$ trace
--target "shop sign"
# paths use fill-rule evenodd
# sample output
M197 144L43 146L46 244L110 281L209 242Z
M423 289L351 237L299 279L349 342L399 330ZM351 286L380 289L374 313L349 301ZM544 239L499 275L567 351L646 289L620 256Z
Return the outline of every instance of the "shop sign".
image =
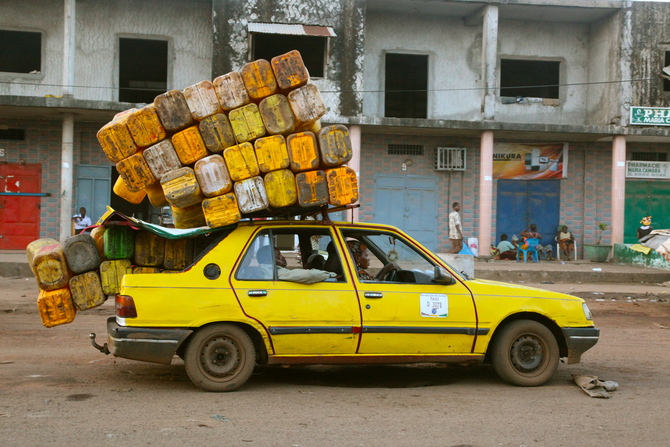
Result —
M630 125L661 125L670 126L670 108L646 107L631 107L630 114Z
M670 162L632 161L627 161L626 166L626 178L643 178L666 179L670 179Z
M549 144L495 143L493 150L493 179L517 179L524 180L557 179L563 178L566 174L567 148L565 143Z

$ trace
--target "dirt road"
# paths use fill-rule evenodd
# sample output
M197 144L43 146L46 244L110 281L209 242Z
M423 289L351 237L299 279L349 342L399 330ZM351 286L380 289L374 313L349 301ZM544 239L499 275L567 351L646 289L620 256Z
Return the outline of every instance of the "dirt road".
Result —
M670 389L670 302L653 294L642 295L578 292L586 297L601 330L601 341L576 365L561 364L555 377L541 388L519 388L503 384L489 367L311 367L267 370L255 376L238 392L218 394L202 392L191 384L182 365L162 366L102 356L89 345L89 331L104 335L106 318L114 312L111 299L102 307L79 313L74 323L49 329L42 326L35 304L37 290L33 279L0 279L0 446L54 445L59 446L151 445L170 446L197 445L254 446L607 446L668 446ZM589 374L620 383L610 399L590 398L573 383L571 374Z

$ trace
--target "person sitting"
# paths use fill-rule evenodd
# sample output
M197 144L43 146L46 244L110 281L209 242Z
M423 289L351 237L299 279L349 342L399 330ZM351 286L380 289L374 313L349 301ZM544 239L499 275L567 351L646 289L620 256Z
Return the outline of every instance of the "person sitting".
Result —
M342 275L342 266L339 261L337 251L335 246L334 241L330 241L327 246L326 250L328 254L328 258L326 260L324 264L324 270L328 271L333 272L338 275Z
M562 253L566 256L567 260L571 259L574 249L574 238L572 234L568 229L567 225L563 225L560 230L557 237L559 247Z
M500 235L500 242L497 246L498 253L494 259L509 260L515 260L517 255L517 251L515 245L508 241L508 236L504 233Z
M401 270L399 266L393 262L385 265L374 278L367 271L370 262L369 257L369 251L365 245L356 240L351 240L346 242L351 252L353 258L356 265L356 269L359 280L374 280L381 281L390 271L394 270L398 271Z
M637 230L637 235L638 241L642 242L641 239L647 236L653 231L653 227L651 225L651 216L646 216L644 217L643 217L641 221L640 220L641 225Z
M284 268L287 264L285 259L278 249L274 248L275 254L275 260L276 268L272 263L272 254L273 246L266 245L259 248L256 254L257 260L263 273L264 278L273 278L273 270L275 267L277 271L277 278L280 280L309 284L323 281L327 279L336 277L336 273L315 269L290 269Z

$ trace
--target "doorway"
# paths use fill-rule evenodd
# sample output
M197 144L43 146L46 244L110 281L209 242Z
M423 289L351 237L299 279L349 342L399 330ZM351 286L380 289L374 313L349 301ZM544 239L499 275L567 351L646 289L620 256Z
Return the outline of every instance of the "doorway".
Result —
M29 243L40 238L41 178L41 164L0 163L0 249L11 250L24 250Z
M538 231L542 236L541 245L549 244L554 245L554 239L558 228L560 216L560 180L497 180L497 189L496 228L497 233L495 239L497 245L501 233L506 233L510 240L515 233L520 238L520 233L529 225L533 223L537 225Z
M379 175L375 177L374 208L374 221L395 226L404 231L427 248L433 251L437 250L437 230L438 226L437 205L437 179L433 177L411 176L393 176Z
M656 229L670 228L670 202L668 199L670 196L670 182L661 180L628 180L626 183L625 206L624 239L624 243L628 243L633 244L638 242L637 237L637 229L640 225L641 218L645 216L652 216L652 227Z

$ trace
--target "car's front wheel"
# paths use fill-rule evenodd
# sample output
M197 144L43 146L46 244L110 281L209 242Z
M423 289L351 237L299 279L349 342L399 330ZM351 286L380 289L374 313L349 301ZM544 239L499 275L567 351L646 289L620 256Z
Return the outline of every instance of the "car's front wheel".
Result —
M215 324L204 328L195 333L187 347L184 360L186 372L193 383L204 390L217 392L226 391L232 391L240 387L247 381L254 369L256 355L252 340L246 332L237 326L229 324Z
M501 332L496 335L492 345L492 362L495 370L502 379L511 384L530 387L543 385L552 377L557 368L560 354L558 344L552 332L545 326L535 321L529 320L519 320L512 322L501 328Z

